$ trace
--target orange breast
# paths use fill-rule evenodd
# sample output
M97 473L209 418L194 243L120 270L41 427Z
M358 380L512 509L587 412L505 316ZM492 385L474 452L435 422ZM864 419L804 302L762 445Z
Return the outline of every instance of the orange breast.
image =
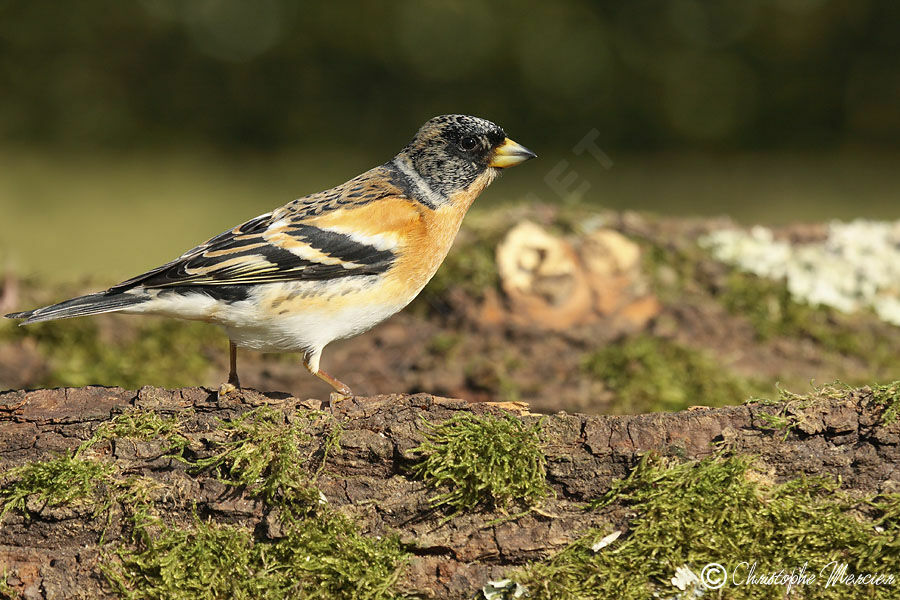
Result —
M310 224L353 233L361 237L371 238L372 242L382 241L386 244L397 243L395 265L385 274L383 283L377 291L373 289L372 301L396 301L405 304L412 300L436 272L448 253L459 230L462 220L472 203L495 176L489 172L481 176L467 189L455 195L445 204L433 210L413 200L401 197L385 198L369 204L331 212L308 220Z

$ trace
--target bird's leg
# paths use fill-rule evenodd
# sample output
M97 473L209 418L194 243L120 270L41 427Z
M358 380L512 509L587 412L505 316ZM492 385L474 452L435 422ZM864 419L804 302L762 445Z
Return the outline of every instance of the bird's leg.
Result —
M230 370L228 379L228 383L239 389L241 387L237 371L237 346L233 341L229 341L230 347Z
M345 384L336 378L319 368L319 361L321 354L321 348L317 351L312 351L308 352L304 355L303 362L304 366L314 375L333 387L336 393L331 395L340 397L335 399L345 399L353 396L352 390Z
M230 348L230 370L227 383L222 384L219 389L219 396L223 396L235 392L241 388L237 372L236 361L237 363L237 347L233 341L229 340Z
M353 396L352 390L345 384L326 372L320 369L319 371L313 374L333 387L337 393L348 398Z

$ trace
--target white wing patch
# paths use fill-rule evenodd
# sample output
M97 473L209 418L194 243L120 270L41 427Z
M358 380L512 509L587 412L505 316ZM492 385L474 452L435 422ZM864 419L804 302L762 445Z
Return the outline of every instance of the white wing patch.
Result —
M401 238L399 234L387 233L383 233L363 234L351 229L345 229L335 226L317 226L322 230L340 234L348 237L355 242L373 247L376 251L392 251L400 245Z

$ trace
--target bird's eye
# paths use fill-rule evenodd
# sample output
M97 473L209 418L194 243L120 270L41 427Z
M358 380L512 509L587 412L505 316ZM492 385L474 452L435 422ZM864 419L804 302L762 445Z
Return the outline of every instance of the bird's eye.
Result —
M460 149L467 152L474 150L478 145L476 138L469 136L465 136L460 139L459 144Z

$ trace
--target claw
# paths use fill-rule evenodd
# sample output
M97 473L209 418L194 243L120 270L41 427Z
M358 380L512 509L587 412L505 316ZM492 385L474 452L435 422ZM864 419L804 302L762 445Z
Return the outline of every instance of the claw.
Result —
M303 363L309 372L330 385L336 391L331 394L332 401L336 397L338 397L338 401L346 399L354 395L352 391L348 386L325 371L319 368L319 353L304 355Z
M353 397L352 394L345 394L338 392L331 392L329 398L330 405L333 407L338 403L343 401L348 400Z
M220 399L229 395L237 392L239 388L231 383L227 382L221 384L218 390L218 396Z

